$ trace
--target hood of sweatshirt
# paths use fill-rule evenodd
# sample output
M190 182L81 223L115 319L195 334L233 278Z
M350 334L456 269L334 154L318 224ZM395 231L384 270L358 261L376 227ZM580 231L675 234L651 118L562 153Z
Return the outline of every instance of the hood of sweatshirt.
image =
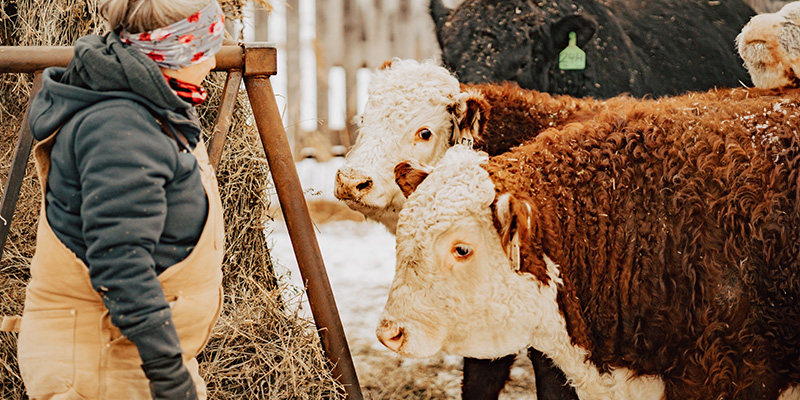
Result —
M116 33L112 32L104 36L92 35L83 36L76 41L74 57L66 68L47 68L43 74L42 87L32 103L29 116L32 133L38 141L46 138L67 121L78 111L105 100L124 98L141 103L154 114L163 116L192 142L196 142L200 132L198 120L192 106L178 97L170 88L157 65L144 54L122 43Z

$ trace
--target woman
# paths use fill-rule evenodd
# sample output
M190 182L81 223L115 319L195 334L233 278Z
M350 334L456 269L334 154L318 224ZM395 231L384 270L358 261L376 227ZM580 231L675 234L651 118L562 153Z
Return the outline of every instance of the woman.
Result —
M48 68L43 75L43 84L30 109L30 126L39 143L34 150L44 197L18 345L20 371L31 399L205 399L205 383L199 375L195 357L204 346L221 309L221 265L224 243L222 212L215 178L200 138L201 129L193 108L206 97L200 85L213 66L223 39L223 13L215 0L108 0L99 7L111 30L106 36L86 35L75 43L75 57L66 68Z

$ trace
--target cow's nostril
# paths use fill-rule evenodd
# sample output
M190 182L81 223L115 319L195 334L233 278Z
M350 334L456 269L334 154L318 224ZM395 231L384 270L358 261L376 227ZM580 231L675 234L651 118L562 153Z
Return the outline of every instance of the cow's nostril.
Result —
M383 322L377 331L377 336L380 342L393 351L398 351L404 340L404 328L387 322Z
M372 184L372 180L371 179L367 179L367 180L362 182L355 186L358 191L365 191L371 188Z
M389 339L389 341L396 342L401 340L404 333L403 330L402 326L401 328L398 329L396 335L395 335Z

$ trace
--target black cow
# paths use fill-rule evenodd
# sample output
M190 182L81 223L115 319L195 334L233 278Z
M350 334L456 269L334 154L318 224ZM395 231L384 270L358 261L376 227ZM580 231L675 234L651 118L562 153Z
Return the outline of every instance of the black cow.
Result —
M551 93L606 98L622 93L628 93L636 97L648 95L658 96L705 90L715 87L733 87L750 84L749 77L737 55L734 44L735 37L755 13L752 8L741 0L573 0L466 0L453 9L449 9L439 0L431 0L430 6L442 52L442 62L465 83L515 81L525 88ZM586 53L585 70L563 70L559 68L559 54L567 46L570 32L576 32L578 46Z

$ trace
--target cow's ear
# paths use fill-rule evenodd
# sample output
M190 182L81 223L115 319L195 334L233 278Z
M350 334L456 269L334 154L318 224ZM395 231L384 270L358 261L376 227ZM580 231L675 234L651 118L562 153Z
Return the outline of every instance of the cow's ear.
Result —
M556 22L551 27L551 36L555 51L559 52L569 45L569 32L576 32L577 46L583 48L594 36L598 28L598 23L591 17L581 14L574 14L562 18Z
M471 147L483 145L483 137L489 117L491 107L489 102L480 91L472 89L467 89L458 95L455 103L450 109L453 120L453 131L451 137L450 144L463 144Z
M379 70L384 70L391 69L393 62L393 60L386 60L388 61L384 61L382 65L377 69Z
M506 250L510 257L513 257L513 246L523 240L527 239L531 229L532 208L527 202L516 199L513 195L506 193L498 196L496 200L494 209L496 222L501 238L501 243ZM515 269L519 269L518 264Z
M397 164L394 169L396 183L400 188L406 198L415 191L419 184L429 175L433 168L433 167L425 165L413 160L409 160Z
M529 199L519 199L507 193L498 196L494 204L494 223L501 238L501 242L508 256L511 267L515 271L533 274L543 282L548 283L547 267L544 260L545 251L541 225L541 216L535 204Z

